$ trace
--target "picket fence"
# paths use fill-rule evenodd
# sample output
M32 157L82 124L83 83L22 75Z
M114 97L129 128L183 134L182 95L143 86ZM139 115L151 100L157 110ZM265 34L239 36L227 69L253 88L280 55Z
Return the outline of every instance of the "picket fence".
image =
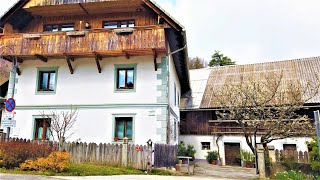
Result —
M275 158L277 162L280 162L284 160L285 159L289 159L295 162L302 163L308 163L309 161L309 155L307 151L302 152L304 151L288 150L280 150L276 149L275 152Z
M63 148L65 151L70 153L71 163L94 163L113 166L122 167L124 166L142 170L148 170L151 166L153 161L155 167L166 167L175 166L176 162L177 152L177 145L155 144L153 148L146 145L120 144L110 144L102 143L98 144L94 143L72 142L65 142ZM17 142L22 142L40 144L46 144L58 150L58 143L51 141L27 140L28 139L11 138L10 141ZM153 155L154 159L152 160Z

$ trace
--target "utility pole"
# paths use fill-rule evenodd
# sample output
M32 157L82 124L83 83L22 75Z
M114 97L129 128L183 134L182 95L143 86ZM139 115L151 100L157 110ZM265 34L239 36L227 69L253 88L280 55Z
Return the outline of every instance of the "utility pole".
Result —
M16 77L17 65L17 57L13 56L15 57L12 57L12 65L10 73L9 84L7 98L14 98L15 90ZM11 128L9 127L7 127L7 131L6 140L9 141L10 139L10 132Z
M320 136L319 132L320 134L319 130L320 131L319 127L320 129L319 114L319 110L315 111L314 112L314 118L316 127L316 131L318 146L318 161L320 158L320 147L319 149L320 145Z

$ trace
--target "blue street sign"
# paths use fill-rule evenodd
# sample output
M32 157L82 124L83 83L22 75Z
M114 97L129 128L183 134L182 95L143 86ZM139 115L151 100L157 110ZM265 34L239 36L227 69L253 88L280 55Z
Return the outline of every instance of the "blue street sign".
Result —
M14 111L14 110L16 106L15 100L12 98L10 98L6 101L5 106L6 111L10 112Z

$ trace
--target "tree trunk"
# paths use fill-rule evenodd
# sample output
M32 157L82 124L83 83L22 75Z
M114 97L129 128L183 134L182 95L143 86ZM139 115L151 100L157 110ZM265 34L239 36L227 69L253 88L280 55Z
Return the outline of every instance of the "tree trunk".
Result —
M65 141L65 137L61 137L59 140L58 146L58 150L61 152L64 151L64 150L63 146Z
M219 139L222 135L219 134L216 139L216 143L218 150L218 154L219 158L218 156L219 164L217 165L222 165L221 159L220 156L221 158L220 153L220 148L218 142Z
M269 156L269 152L268 148L267 143L263 143L264 150L265 162L266 173L266 177L270 177L271 173L271 164Z

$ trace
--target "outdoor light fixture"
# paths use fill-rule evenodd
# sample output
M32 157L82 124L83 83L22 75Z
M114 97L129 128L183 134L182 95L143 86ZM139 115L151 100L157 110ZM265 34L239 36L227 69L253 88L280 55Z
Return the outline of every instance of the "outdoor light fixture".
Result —
M136 11L137 12L141 12L143 10L141 8L137 8Z
M152 141L150 138L147 142L146 142L149 147L152 147L153 142Z
M89 22L86 22L85 25L86 30L87 29L91 29L91 26Z

